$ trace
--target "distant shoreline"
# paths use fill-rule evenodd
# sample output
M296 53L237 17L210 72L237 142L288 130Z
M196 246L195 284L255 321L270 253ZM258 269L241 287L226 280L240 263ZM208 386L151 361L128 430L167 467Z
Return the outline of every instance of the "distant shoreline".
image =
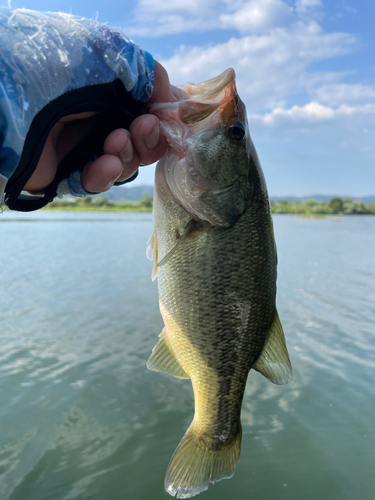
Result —
M375 203L370 203L366 204L361 200L353 200L349 198L343 199L339 197L334 197L328 201L319 201L311 199L303 201L296 200L292 202L287 200L270 200L271 210L273 214L291 214L300 216L306 218L323 218L328 216L345 215L375 215ZM41 210L58 211L99 212L132 212L151 213L153 198L144 192L143 198L138 201L119 202L110 200L103 196L95 198L88 196L85 198L55 200Z
M120 202L112 201L103 196L95 198L88 196L84 198L66 199L56 199L41 210L58 211L69 211L92 212L152 212L152 197L145 192L141 200L133 202Z
M76 208L78 207L65 208L59 207L61 208L46 208L40 209L44 211L55 212L95 212L118 213L152 213L152 209L128 209L106 208L100 208L96 207L90 208ZM341 214L310 214L286 212L272 212L272 215L294 215L299 218L304 219L325 219L338 220L340 216L347 215L360 215L375 216L375 213L371 213L347 214L339 213Z
M79 207L75 206L69 207L50 207L48 206L41 209L41 210L46 211L56 211L79 212L118 212L141 213L152 213L152 208L123 208L101 207L83 207L79 206Z

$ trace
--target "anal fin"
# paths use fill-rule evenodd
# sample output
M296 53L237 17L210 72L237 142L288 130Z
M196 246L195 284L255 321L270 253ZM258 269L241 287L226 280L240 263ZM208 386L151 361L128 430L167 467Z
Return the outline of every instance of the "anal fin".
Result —
M254 369L259 372L272 382L279 385L287 384L293 377L291 365L286 345L284 333L279 318L277 311L276 311L273 323L270 330L262 351L256 362L252 367Z
M190 378L186 373L180 364L175 355L171 349L166 338L165 329L163 329L159 336L160 338L158 342L154 348L150 357L147 363L147 368L155 371L159 371L167 373L178 378Z

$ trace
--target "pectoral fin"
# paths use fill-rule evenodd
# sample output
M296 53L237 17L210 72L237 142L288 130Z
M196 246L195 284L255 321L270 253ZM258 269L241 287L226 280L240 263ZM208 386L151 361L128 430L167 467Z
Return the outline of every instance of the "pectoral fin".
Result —
M157 265L159 268L168 262L172 256L173 256L177 249L187 236L192 230L194 226L194 221L192 220L191 219L184 231L177 240L176 244L174 246Z
M291 365L286 345L283 330L276 310L273 323L262 351L256 362L252 368L259 372L275 384L282 385L288 383L293 377Z
M147 367L152 370L157 371L161 371L169 374L178 378L190 378L183 369L175 356L168 343L165 333L165 329L163 329L159 336L160 338L158 342L154 348L150 357L147 363Z
M158 244L157 237L155 232L153 232L150 237L148 243L147 249L146 251L146 255L149 260L153 260L153 267L151 277L153 282L155 280L158 274Z

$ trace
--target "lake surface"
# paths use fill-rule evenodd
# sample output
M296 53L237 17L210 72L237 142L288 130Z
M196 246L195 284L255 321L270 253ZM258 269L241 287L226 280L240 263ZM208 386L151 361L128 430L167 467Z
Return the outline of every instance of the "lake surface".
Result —
M193 417L193 394L189 380L180 380L147 370L145 364L163 326L158 309L157 283L150 280L152 263L145 258L146 244L152 230L151 214L39 212L30 214L0 213L1 257L0 306L0 500L66 500L169 499L162 486L168 462ZM243 435L241 459L234 477L211 486L200 499L315 500L369 500L375 493L375 216L358 216L311 220L281 215L273 217L279 257L278 280L278 307L294 370L294 379L286 386L273 385L255 371L250 372L242 412Z

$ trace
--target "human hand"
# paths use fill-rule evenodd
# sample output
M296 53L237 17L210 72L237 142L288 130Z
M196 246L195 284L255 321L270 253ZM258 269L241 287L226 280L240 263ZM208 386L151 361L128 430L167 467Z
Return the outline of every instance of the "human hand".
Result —
M116 129L108 135L103 146L104 154L93 161L84 166L81 177L82 184L85 190L93 193L106 191L112 187L115 182L120 182L132 176L141 163L147 165L159 160L165 153L167 148L167 142L161 131L159 120L155 115L145 114L134 119L128 130L124 129ZM87 112L64 117L54 126L49 135L36 169L24 187L25 190L32 194L42 193L54 179L59 165L69 152L89 135L96 123L97 113ZM149 102L173 102L178 100L172 91L167 72L161 64L155 61L155 69L154 90Z

